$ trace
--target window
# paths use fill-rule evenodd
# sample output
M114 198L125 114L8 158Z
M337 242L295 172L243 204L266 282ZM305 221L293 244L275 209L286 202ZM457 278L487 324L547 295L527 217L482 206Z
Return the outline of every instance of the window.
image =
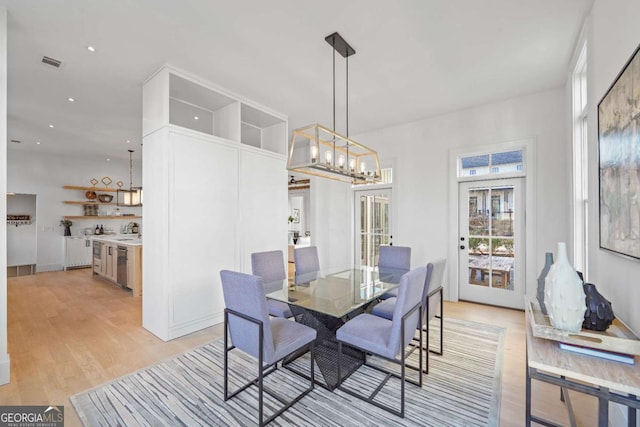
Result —
M581 46L572 76L573 132L573 250L575 270L582 271L586 279L588 271L588 260L587 251L589 239L588 232L588 166L587 125L587 47L585 42Z
M459 160L459 177L503 174L522 173L524 170L524 165L523 156L524 150L519 150L509 151L462 157Z

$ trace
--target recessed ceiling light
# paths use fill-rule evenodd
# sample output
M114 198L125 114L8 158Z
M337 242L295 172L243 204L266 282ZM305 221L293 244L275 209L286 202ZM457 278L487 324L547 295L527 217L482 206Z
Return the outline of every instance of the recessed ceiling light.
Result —
M194 116L194 120L198 120L200 118L198 116Z
M36 144L39 145L42 143L39 141L37 141Z
M54 125L53 124L49 124L49 128L54 128Z
M130 140L126 140L126 142L128 145L131 141Z
M75 98L71 97L69 97L68 100L70 102L75 102Z
M110 161L110 158L107 158L106 161Z
M87 50L89 50L90 52L94 52L97 50L92 46L87 46Z

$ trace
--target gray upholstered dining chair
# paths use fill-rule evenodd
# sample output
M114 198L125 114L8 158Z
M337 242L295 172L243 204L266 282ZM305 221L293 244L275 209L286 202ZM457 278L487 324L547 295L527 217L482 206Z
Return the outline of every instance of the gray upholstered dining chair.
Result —
M378 268L380 272L387 270L403 270L410 271L411 254L411 248L402 246L392 246L382 245L379 247ZM398 288L396 288L380 296L382 300L393 297L397 297Z
M275 251L257 252L251 254L252 274L258 276L262 277L263 281L265 294L282 289L282 281L286 279L286 275L284 267L284 259L282 251L276 250ZM293 315L288 304L282 301L267 299L267 305L269 314L276 317L291 318Z
M224 401L232 398L252 385L257 385L259 406L258 423L261 427L273 420L311 391L314 387L314 343L317 331L307 326L281 318L269 318L261 277L225 270L220 271L225 304L224 317ZM275 371L278 362L290 354L306 347L310 348L310 386L289 402L262 384L264 377ZM228 389L229 353L234 349L238 349L258 359L258 377L251 380L230 394ZM268 418L263 420L263 395L264 391L285 405ZM232 346L228 345L228 334L231 336Z
M361 314L344 324L336 333L339 353L338 362L338 378L341 378L341 369L342 349L345 344L389 361L400 364L400 375L386 370L376 365L366 365L388 374L380 385L376 387L370 396L366 396L345 386L343 381L339 386L340 390L404 418L405 401L405 382L409 382L422 387L422 334L420 334L418 382L406 378L406 359L416 348L407 351L407 347L415 334L415 329L422 316L421 300L427 269L426 267L418 267L402 276L394 312L391 320L365 313ZM399 378L401 383L400 406L400 411L388 405L374 400L377 394L391 377Z
M319 260L317 251L317 247L313 246L306 247L294 248L294 254L295 274L300 275L309 273L320 270Z
M443 332L442 289L444 273L446 266L446 259L440 259L427 264L427 270L422 297L423 315L423 321L418 325L417 330L425 332L426 341L424 349L439 355L443 355ZM440 345L438 351L430 350L429 345L429 323L437 313L438 304L440 307L440 315L438 316L440 320ZM392 318L396 304L397 298L393 297L385 300L373 307L371 314L388 319ZM424 372L428 374L429 366L429 356L427 352ZM439 294L439 299L434 295Z

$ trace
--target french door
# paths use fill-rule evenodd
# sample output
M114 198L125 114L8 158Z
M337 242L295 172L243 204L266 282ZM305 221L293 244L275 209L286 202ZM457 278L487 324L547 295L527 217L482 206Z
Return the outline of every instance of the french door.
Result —
M459 291L460 299L513 308L524 308L525 278L524 270L525 260L524 248L525 214L524 207L523 178L513 178L467 182L459 183Z
M355 261L357 265L368 266L376 266L377 264L380 245L392 244L391 227L391 189L359 190L354 192L355 202Z

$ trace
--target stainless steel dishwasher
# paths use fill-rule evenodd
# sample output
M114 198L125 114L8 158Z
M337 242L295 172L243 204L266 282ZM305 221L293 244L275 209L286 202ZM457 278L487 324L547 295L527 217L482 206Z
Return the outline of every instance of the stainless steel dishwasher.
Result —
M117 246L117 284L123 287L128 288L128 268L127 264L128 254L128 248L125 246Z

